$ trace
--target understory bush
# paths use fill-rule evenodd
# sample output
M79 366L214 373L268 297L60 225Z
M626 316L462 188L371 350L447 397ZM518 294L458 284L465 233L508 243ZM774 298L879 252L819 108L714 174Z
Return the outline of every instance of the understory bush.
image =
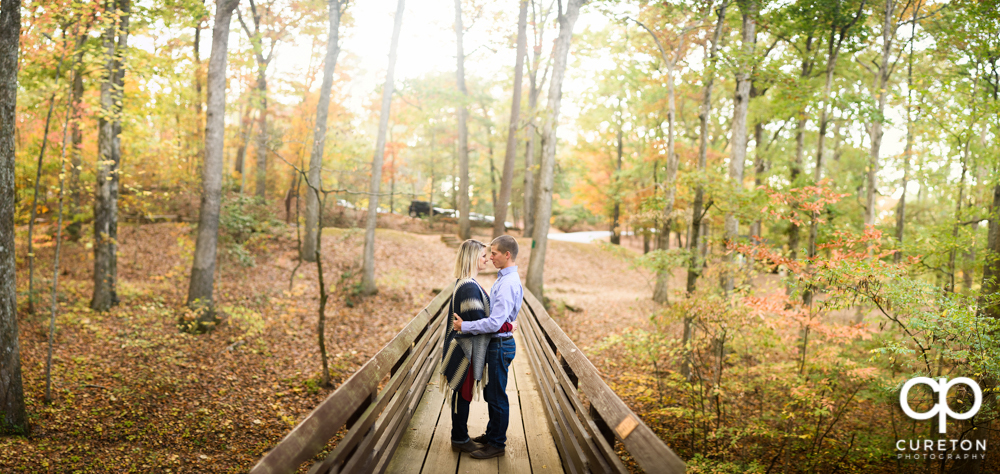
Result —
M273 214L264 201L256 197L242 196L237 195L224 199L219 221L221 243L231 257L244 266L250 267L255 265L254 252L263 249L264 243L270 236L273 228L281 223Z
M698 287L692 294L676 290L669 304L650 316L648 329L628 329L605 338L593 349L610 362L611 385L688 464L689 472L943 472L961 468L955 460L899 459L898 440L986 440L996 413L996 381L1000 379L1000 345L996 337L1000 322L982 313L979 295L947 292L923 278L911 260L892 264L892 250L883 250L883 234L870 227L861 235L838 231L812 258L794 259L762 242L728 243L701 268ZM902 384L913 377L970 377L983 388L982 408L969 421L949 420L946 434L938 434L938 417L923 421L912 420L899 408ZM918 413L934 408L938 395L922 384L909 391L908 405ZM670 271L685 254L665 251L659 256L634 257L636 265ZM956 414L966 412L973 402L972 392L961 385L948 393L948 404ZM780 281L763 279L778 267L785 276ZM978 472L994 472L996 460L987 460ZM719 283L733 278L733 289L727 293Z

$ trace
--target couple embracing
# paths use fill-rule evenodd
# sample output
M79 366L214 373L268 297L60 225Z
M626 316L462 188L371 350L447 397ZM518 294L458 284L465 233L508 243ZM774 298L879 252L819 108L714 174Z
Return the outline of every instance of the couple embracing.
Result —
M453 450L471 453L472 458L487 459L504 455L509 417L509 404L506 392L508 370L516 352L513 333L516 329L516 319L523 300L523 291L515 262L518 251L517 241L509 235L502 235L493 240L490 245L474 240L467 240L460 245L455 270L456 281L446 327L442 365L443 385L450 389L448 396L451 406L452 425L451 440ZM489 421L485 434L470 439L467 426L471 402L481 393L488 405ZM488 293L475 279L479 272L485 270L488 260L498 269L497 279Z

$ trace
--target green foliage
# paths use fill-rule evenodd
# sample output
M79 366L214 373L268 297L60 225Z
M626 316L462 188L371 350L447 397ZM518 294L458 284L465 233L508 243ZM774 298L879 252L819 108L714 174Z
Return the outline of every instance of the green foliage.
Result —
M698 454L686 462L687 472L693 474L763 474L768 471L765 466L759 462L753 461L746 463L723 461L707 458L700 454Z
M260 313L246 307L237 305L225 306L219 308L220 312L228 315L230 322L242 332L241 339L253 338L262 334L265 323Z
M695 294L651 315L649 329L628 329L605 338L593 350L619 367L612 387L641 413L686 460L693 472L766 472L776 458L779 466L794 465L797 471L826 472L849 467L880 466L894 458L894 441L925 436L928 425L911 423L898 413L899 390L904 381L915 376L967 376L981 381L1000 380L1000 322L981 314L973 297L944 292L921 278L914 264L889 264L890 251L882 251L882 233L871 229L864 234L834 233L825 253L805 262L788 259L764 244L735 246L729 250L748 258L737 279L750 280L778 265L788 268L787 293L738 282L735 291L727 296L714 284L700 285ZM686 262L683 252L663 252L643 260L654 267L668 268ZM835 321L830 315L848 313L854 309L874 312L865 325ZM701 280L719 282L720 272L731 272L739 268L710 260ZM911 406L925 408L934 402L933 393L913 391ZM676 329L689 318L696 337L685 343ZM950 399L957 412L969 401L968 394L956 393ZM686 379L678 369L690 360L691 376ZM628 252L605 245L606 250L628 259ZM812 305L804 305L801 299L806 292L814 295ZM982 416L991 417L996 407L983 405ZM964 427L954 422L950 436L956 437ZM887 420L870 426L869 419Z
M235 196L224 199L219 222L221 239L222 243L230 254L242 265L246 267L251 267L255 265L255 261L252 250L255 244L268 237L275 227L281 225L264 202L255 197Z
M581 205L577 204L564 208L559 208L554 205L553 214L553 226L564 232L572 232L575 227L582 224L596 224L599 220L594 216Z

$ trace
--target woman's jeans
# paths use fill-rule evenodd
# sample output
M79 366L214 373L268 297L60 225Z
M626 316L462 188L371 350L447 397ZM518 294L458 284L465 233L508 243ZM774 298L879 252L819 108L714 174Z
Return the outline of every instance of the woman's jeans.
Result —
M470 402L465 400L461 395L459 390L449 390L448 395L452 397L451 413L452 421L451 440L453 444L463 444L470 441L467 425L470 412ZM444 408L449 409L448 404Z

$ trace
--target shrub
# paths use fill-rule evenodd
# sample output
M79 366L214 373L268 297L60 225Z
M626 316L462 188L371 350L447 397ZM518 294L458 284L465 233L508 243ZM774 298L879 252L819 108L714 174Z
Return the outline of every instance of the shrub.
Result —
M222 242L228 253L244 266L253 266L255 262L252 252L248 248L247 244L252 241L257 241L264 236L269 235L274 227L280 224L268 207L265 201L255 197L241 196L234 196L223 201L222 211L220 215L220 235Z

